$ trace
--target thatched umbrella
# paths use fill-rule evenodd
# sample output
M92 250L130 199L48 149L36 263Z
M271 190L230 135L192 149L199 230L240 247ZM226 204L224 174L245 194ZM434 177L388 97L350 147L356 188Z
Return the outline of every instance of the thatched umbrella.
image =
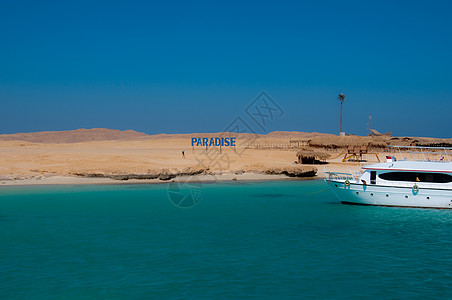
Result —
M332 149L354 147L359 147L366 146L369 148L386 148L386 142L390 137L373 137L351 136L346 136L342 137L336 136L331 137L319 137L309 140L309 146L311 147L327 149Z
M330 158L330 155L325 153L307 150L302 150L297 152L297 155L298 163L305 164L313 164L317 161L324 161L329 158Z

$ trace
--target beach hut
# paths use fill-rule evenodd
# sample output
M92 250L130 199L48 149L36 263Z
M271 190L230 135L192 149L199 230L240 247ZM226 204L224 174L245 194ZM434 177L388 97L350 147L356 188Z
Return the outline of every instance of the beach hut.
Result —
M313 164L325 162L330 156L330 155L325 153L314 151L306 150L302 150L297 152L297 160L299 164Z
M359 136L329 136L327 137L318 137L314 138L309 141L309 147L317 148L322 149L329 150L342 149L347 150L350 146L355 147L359 147L366 146L370 149L385 149L387 145L387 141L391 138L387 136L369 136L365 137Z

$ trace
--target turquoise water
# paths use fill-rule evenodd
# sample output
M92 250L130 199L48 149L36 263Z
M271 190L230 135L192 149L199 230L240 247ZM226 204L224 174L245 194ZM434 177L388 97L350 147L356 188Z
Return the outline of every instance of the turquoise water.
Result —
M322 180L243 183L239 182L208 184L202 186L202 198L194 207L186 209L177 208L169 199L167 185L68 186L46 187L1 187L0 196L0 299L117 299L186 298L207 299L236 298L278 298L339 299L388 298L443 299L452 297L452 211L437 210L349 206L339 204Z

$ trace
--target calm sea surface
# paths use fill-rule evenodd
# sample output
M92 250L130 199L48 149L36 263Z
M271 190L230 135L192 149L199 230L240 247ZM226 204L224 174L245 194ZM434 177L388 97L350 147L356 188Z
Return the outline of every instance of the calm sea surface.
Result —
M237 298L380 299L439 299L452 298L452 211L440 210L349 206L339 204L322 180L313 181L239 182L204 184L196 190L197 195L202 191L202 198L193 208L180 209L169 200L167 185L0 187L0 299L119 299L184 298L207 299ZM181 194L191 193L190 188L182 188Z

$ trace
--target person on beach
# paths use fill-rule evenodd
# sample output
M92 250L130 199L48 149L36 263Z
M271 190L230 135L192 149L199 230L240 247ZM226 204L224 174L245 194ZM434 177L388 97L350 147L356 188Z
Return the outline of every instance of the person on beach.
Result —
M182 158L185 159L185 152L186 151L182 150Z

